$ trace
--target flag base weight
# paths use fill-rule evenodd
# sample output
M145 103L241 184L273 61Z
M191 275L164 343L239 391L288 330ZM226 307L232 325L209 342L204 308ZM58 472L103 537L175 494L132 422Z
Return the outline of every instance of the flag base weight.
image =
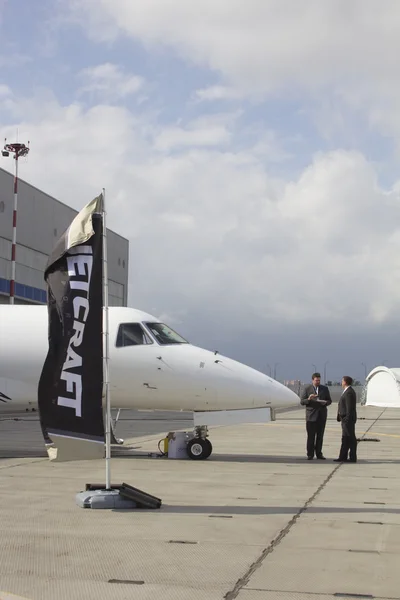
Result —
M125 499L119 494L119 490L113 489L109 490L103 489L99 490L89 490L85 492L81 492L76 495L76 504L81 508L104 509L133 509L138 507L135 502L129 499Z
M111 485L107 491L105 484L92 484L90 483L86 485L86 490L78 493L76 496L76 504L81 508L104 509L153 509L161 507L162 501L158 498L125 483Z

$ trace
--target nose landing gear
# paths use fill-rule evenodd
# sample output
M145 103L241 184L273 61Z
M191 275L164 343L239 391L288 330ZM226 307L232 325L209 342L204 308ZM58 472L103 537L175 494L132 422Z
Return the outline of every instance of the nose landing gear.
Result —
M197 426L194 430L195 437L190 440L187 444L187 453L190 459L195 460L206 460L211 455L212 451L212 445L208 438L208 426Z

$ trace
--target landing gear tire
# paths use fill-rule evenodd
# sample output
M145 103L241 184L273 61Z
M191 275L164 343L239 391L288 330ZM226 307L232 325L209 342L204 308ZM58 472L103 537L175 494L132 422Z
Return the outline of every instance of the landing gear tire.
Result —
M211 455L212 451L212 444L208 439L194 438L188 442L187 447L187 452L190 459L195 460L206 460Z
M210 454L211 455L213 448L211 442L207 439L206 439L202 441L204 441L206 445L206 454L205 459L209 458Z

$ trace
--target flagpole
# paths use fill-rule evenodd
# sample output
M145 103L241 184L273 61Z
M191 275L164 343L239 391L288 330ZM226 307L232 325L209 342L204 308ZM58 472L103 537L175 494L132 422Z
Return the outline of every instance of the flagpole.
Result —
M103 187L102 198L102 220L103 252L103 303L104 317L103 334L104 338L103 351L103 357L104 369L103 373L106 399L106 426L105 430L106 452L106 489L111 490L111 475L110 471L111 453L111 407L110 392L109 369L109 321L108 298L108 268L107 251L106 218L105 195L105 190Z

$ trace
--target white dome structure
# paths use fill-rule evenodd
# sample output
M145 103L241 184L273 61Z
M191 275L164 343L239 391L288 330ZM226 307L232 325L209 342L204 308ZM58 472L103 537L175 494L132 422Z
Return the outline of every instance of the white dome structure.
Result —
M378 366L371 371L367 376L361 404L368 406L373 406L385 408L400 408L400 368L388 368L384 366Z

